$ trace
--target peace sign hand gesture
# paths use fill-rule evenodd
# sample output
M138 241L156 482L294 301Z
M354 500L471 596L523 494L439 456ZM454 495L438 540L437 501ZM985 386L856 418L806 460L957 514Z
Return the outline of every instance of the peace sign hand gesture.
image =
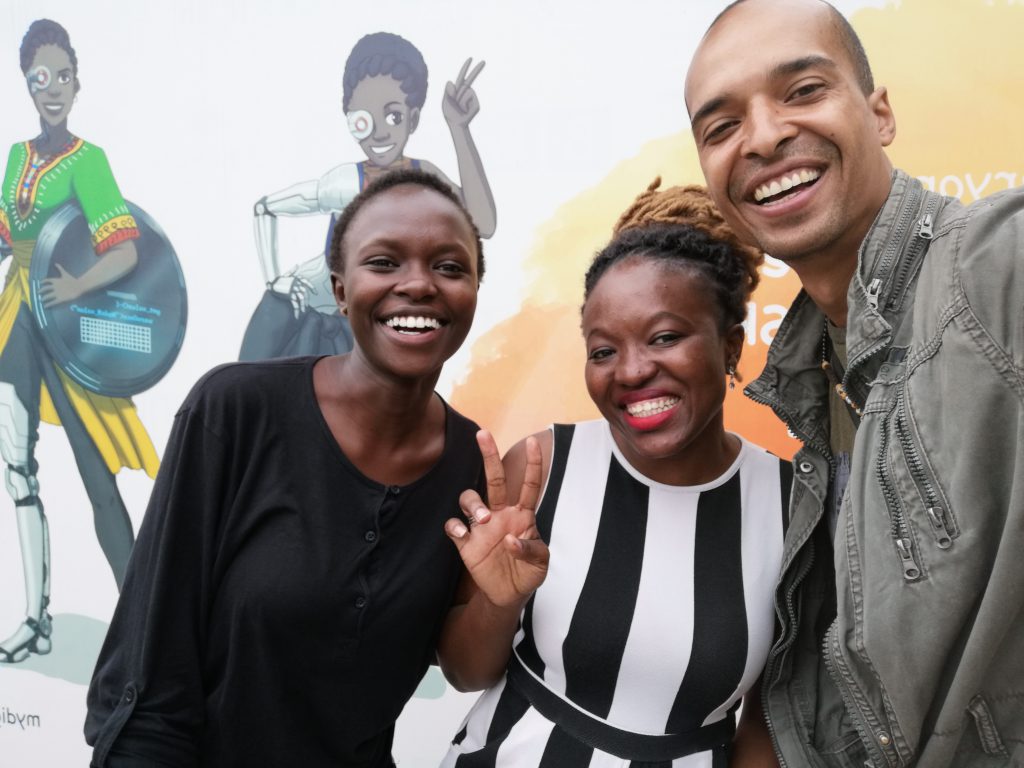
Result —
M455 82L450 81L446 84L442 107L444 118L450 127L465 126L474 118L479 111L479 103L472 84L484 67L485 62L481 61L467 74L473 58L468 58L463 65Z
M546 575L549 553L536 528L535 512L540 493L541 467L541 450L536 438L527 437L525 472L517 503L509 506L504 468L493 438L488 431L482 430L476 436L482 454L490 504L489 509L475 491L467 490L460 496L460 507L470 523L469 529L460 519L452 518L445 523L446 532L455 544L467 570L480 591L494 606L507 607L519 605L540 586Z

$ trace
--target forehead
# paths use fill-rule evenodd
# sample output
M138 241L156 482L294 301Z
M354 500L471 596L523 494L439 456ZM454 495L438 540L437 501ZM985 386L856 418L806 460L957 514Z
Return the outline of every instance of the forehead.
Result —
M707 100L730 95L734 90L764 81L771 73L784 64L809 57L820 57L848 67L848 56L839 36L829 7L816 0L747 0L728 11L709 31L698 47L687 74L685 92L686 104L691 116Z
M55 70L63 69L71 67L71 62L68 53L62 48L55 44L46 44L39 47L34 54L33 61L33 66L45 65Z
M705 314L717 318L713 291L706 276L696 265L684 260L667 260L638 253L627 257L610 267L601 277L584 305L582 318L584 328L601 324L614 315L616 322L627 321L643 322L645 318L668 312L691 318Z
M405 104L406 94L402 91L400 82L390 75L381 75L366 76L354 87L350 101L350 109L357 104L363 109L367 105L395 102Z
M371 240L388 240L409 245L435 243L440 239L450 242L455 239L464 244L470 254L475 252L475 237L463 211L453 202L436 191L416 184L402 184L384 191L364 204L351 222L345 236L346 252L352 252Z

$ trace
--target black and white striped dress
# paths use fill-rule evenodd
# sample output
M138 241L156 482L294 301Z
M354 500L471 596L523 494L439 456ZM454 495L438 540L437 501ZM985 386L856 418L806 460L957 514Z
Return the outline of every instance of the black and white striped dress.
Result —
M734 463L718 479L700 486L668 486L649 480L628 464L613 441L606 420L554 426L554 448L549 476L537 514L538 527L551 552L547 579L524 608L507 676L475 703L442 764L443 768L662 768L717 768L724 765L740 698L757 679L767 656L773 632L773 592L779 573L791 475L790 464L745 441Z

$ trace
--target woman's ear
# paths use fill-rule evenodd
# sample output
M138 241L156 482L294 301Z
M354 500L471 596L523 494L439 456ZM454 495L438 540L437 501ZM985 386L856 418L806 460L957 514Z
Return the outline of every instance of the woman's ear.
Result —
M332 270L330 277L332 288L332 292L335 298L337 304L342 315L347 315L348 311L345 295L344 276Z

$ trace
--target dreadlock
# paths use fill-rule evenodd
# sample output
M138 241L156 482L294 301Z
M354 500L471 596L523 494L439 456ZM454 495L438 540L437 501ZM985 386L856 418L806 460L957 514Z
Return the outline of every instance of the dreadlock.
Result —
M759 281L758 268L763 260L763 253L742 243L726 223L703 187L695 185L678 186L659 191L661 180L658 176L620 217L613 230L613 239L594 259L586 274L584 304L609 267L629 257L643 257L700 273L714 290L721 316L722 330L742 322L746 316L746 302Z

